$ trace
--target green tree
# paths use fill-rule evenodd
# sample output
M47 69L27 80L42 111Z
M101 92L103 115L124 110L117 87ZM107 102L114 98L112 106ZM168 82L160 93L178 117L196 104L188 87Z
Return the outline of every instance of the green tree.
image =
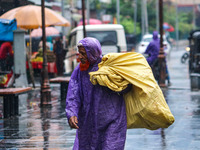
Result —
M134 9L133 4L134 6L134 1L132 0L120 0L120 22L124 27L125 29L125 33L133 34L134 32L134 23L135 25L134 21L133 16L134 18ZM111 5L110 3L107 7L106 13L108 14L110 14L114 17L116 17L116 0L112 0ZM138 17L139 20L138 20L136 24L137 24L136 33L139 34L140 32L140 23L139 23L140 21L140 17ZM140 1L138 0L138 4L140 5ZM140 15L139 10L137 14Z
M133 34L134 32L134 0L120 0L120 23L124 26L125 30L125 32L129 34ZM187 13L183 12L178 13L179 23L179 30L180 38L184 38L192 29L192 14L191 12ZM149 22L149 32L152 33L156 28L156 4L157 0L147 0L148 24ZM166 22L170 24L175 28L176 24L176 9L174 5L169 5L165 2L163 5L163 22ZM106 14L109 14L116 18L116 0L111 0L110 4L105 6L105 4L99 3L97 8L101 11L103 7ZM137 34L141 34L141 0L137 0L137 20L136 25L137 23L136 32ZM174 34L175 36L174 32L169 34Z
M129 34L133 34L134 32L134 23L135 23L132 18L129 17L131 16L127 16L122 18L122 15L120 20L122 21L120 23L124 26L125 32L125 33ZM136 34L140 34L141 33L140 28L138 25L136 28Z

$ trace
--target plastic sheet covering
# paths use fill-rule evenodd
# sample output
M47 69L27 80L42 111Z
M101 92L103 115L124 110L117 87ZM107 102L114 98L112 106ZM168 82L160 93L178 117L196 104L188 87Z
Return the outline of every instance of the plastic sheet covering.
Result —
M94 85L98 83L100 85L109 87L112 90L118 92L126 88L128 84L132 84L132 89L128 93L124 94L125 104L126 102L127 124L127 128L144 128L148 129L153 130L160 128L166 128L170 126L175 120L173 115L170 110L166 102L162 92L155 79L154 78L152 71L145 58L141 54L133 52L128 53L110 53L104 56L101 63L99 63L99 70L95 72L90 72L90 80Z
M13 31L17 29L17 24L16 19L11 20L3 19L0 18L0 30L1 28L0 33L0 41L13 41Z

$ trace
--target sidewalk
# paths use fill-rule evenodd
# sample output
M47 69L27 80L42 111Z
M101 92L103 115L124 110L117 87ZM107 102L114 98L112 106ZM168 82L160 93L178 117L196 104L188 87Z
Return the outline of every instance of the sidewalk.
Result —
M22 95L20 98L20 116L8 119L0 119L0 150L8 149L17 150L41 150L45 149L52 150L71 150L75 134L75 130L71 130L68 125L64 110L65 106L65 103L59 100L59 86L53 87L51 92L52 98L52 108L39 108L40 100L40 89L36 89L34 92L27 94Z

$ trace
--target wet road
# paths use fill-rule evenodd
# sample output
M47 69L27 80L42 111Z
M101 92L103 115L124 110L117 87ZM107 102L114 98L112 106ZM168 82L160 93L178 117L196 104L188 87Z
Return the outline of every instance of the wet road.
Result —
M167 102L175 118L175 123L166 129L160 129L153 131L145 129L129 129L127 132L127 136L125 150L196 150L200 149L200 91L190 91L190 82L188 72L187 64L180 64L180 58L184 51L174 51L171 52L171 56L168 64L172 85L168 88L162 89ZM0 150L6 149L19 150L71 150L75 136L75 130L70 129L65 116L64 107L65 103L59 100L59 85L53 85L52 90L52 108L45 108L41 109L39 106L40 102L40 94L39 89L30 94L21 95L20 100L20 111L21 115L18 117L7 119L0 119ZM2 97L0 101L2 104Z

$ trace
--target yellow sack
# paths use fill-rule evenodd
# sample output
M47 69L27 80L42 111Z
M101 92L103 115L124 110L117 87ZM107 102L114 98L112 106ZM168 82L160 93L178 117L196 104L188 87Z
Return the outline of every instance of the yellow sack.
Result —
M126 104L127 124L127 128L145 128L153 130L160 128L166 128L170 126L174 121L174 117L171 112L166 102L162 92L160 88L154 78L152 71L145 58L141 54L133 52L127 53L110 53L104 56L101 63L99 63L99 70L95 72L90 72L90 80L94 85L98 83L103 86L106 86L112 90L118 92L124 90L129 85L127 84L132 84L132 89L128 93L124 94L125 104Z

